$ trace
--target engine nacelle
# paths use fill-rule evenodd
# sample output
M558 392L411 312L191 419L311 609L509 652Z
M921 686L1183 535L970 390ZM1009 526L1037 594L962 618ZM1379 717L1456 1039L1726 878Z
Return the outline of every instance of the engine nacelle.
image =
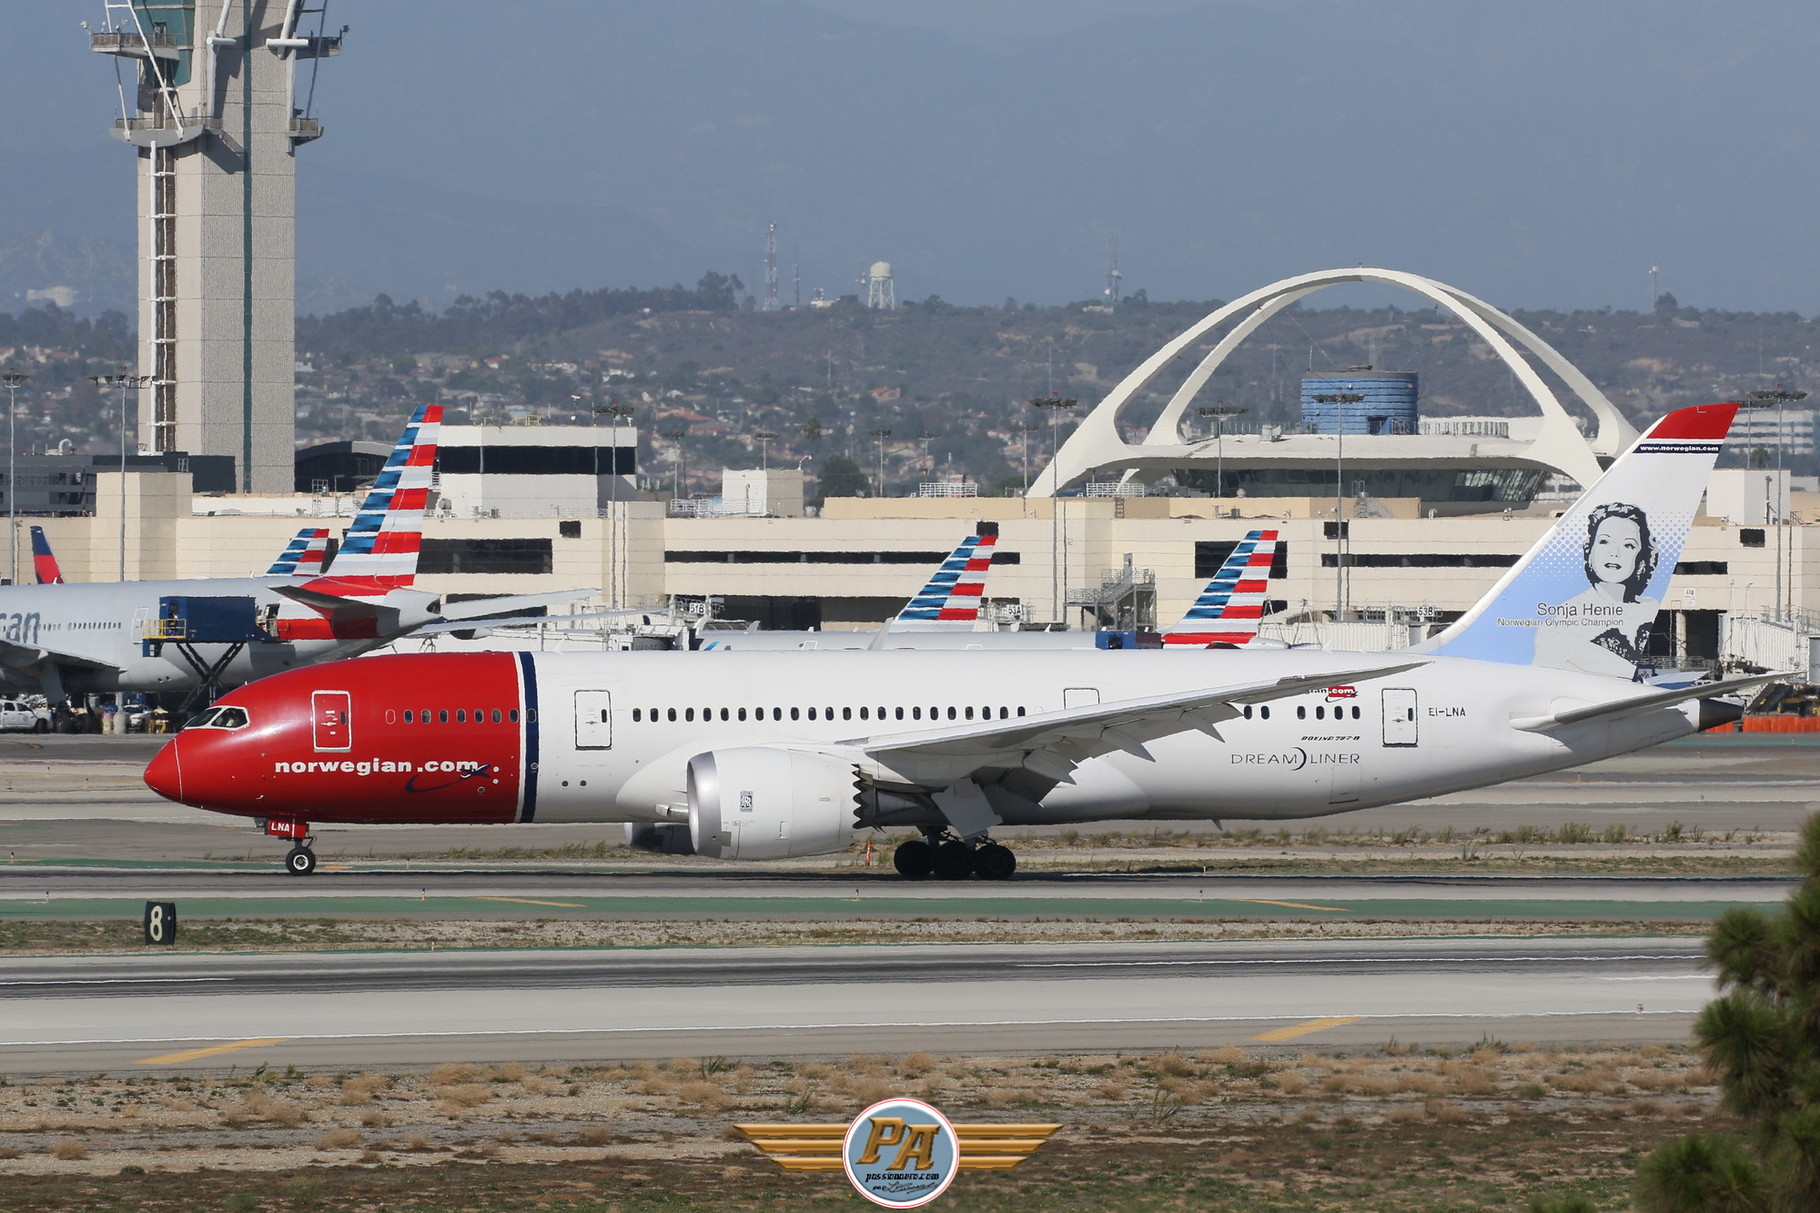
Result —
M712 858L773 859L832 853L848 847L857 835L858 781L853 765L825 755L783 747L736 747L699 754L689 761L687 772L690 835L696 853Z
M626 846L637 850L661 854L680 855L693 855L694 851L689 826L680 823L662 824L646 822L630 822L625 825Z

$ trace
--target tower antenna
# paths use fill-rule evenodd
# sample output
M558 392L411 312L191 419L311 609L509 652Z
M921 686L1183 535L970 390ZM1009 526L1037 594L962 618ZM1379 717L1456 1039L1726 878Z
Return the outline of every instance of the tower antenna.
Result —
M767 224L762 311L777 311L780 307L778 263L777 225L773 222Z
M1121 299L1122 275L1118 267L1118 257L1117 238L1114 234L1109 237L1106 278L1106 286L1103 293L1108 302L1116 305Z

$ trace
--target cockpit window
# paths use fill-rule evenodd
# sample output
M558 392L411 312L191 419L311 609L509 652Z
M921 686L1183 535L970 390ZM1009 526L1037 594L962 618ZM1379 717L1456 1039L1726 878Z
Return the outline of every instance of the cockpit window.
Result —
M186 728L190 729L211 728L215 729L234 730L246 727L250 721L245 709L235 706L216 706L207 709L190 721Z

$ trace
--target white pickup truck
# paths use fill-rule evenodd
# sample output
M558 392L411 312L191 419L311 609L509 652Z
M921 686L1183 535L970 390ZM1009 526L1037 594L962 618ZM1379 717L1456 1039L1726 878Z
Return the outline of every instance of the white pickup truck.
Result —
M52 725L52 714L45 709L31 707L24 703L12 700L0 700L0 731L21 732L48 732Z

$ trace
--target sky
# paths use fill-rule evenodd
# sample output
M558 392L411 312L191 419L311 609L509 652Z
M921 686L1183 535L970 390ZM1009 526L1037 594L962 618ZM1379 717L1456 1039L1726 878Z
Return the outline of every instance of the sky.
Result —
M316 96L327 135L297 153L299 282L307 306L363 301L379 291L440 305L459 294L691 282L709 268L758 284L766 223L778 223L786 292L845 294L871 261L893 262L900 297L1053 303L1097 296L1114 241L1125 288L1160 298L1227 299L1291 274L1362 263L1426 273L1507 307L1649 307L1649 267L1684 304L1820 313L1820 250L1804 200L1820 190L1820 127L1808 77L1820 54L1820 5L1803 0L1210 0L438 0L330 0L330 23L351 25L344 55L323 64ZM0 78L1 250L40 240L133 246L132 155L105 132L117 109L111 61L88 51L77 21L100 21L101 5L64 0L10 0L8 29L18 53ZM49 271L0 257L0 305L44 275L80 272L81 254Z

